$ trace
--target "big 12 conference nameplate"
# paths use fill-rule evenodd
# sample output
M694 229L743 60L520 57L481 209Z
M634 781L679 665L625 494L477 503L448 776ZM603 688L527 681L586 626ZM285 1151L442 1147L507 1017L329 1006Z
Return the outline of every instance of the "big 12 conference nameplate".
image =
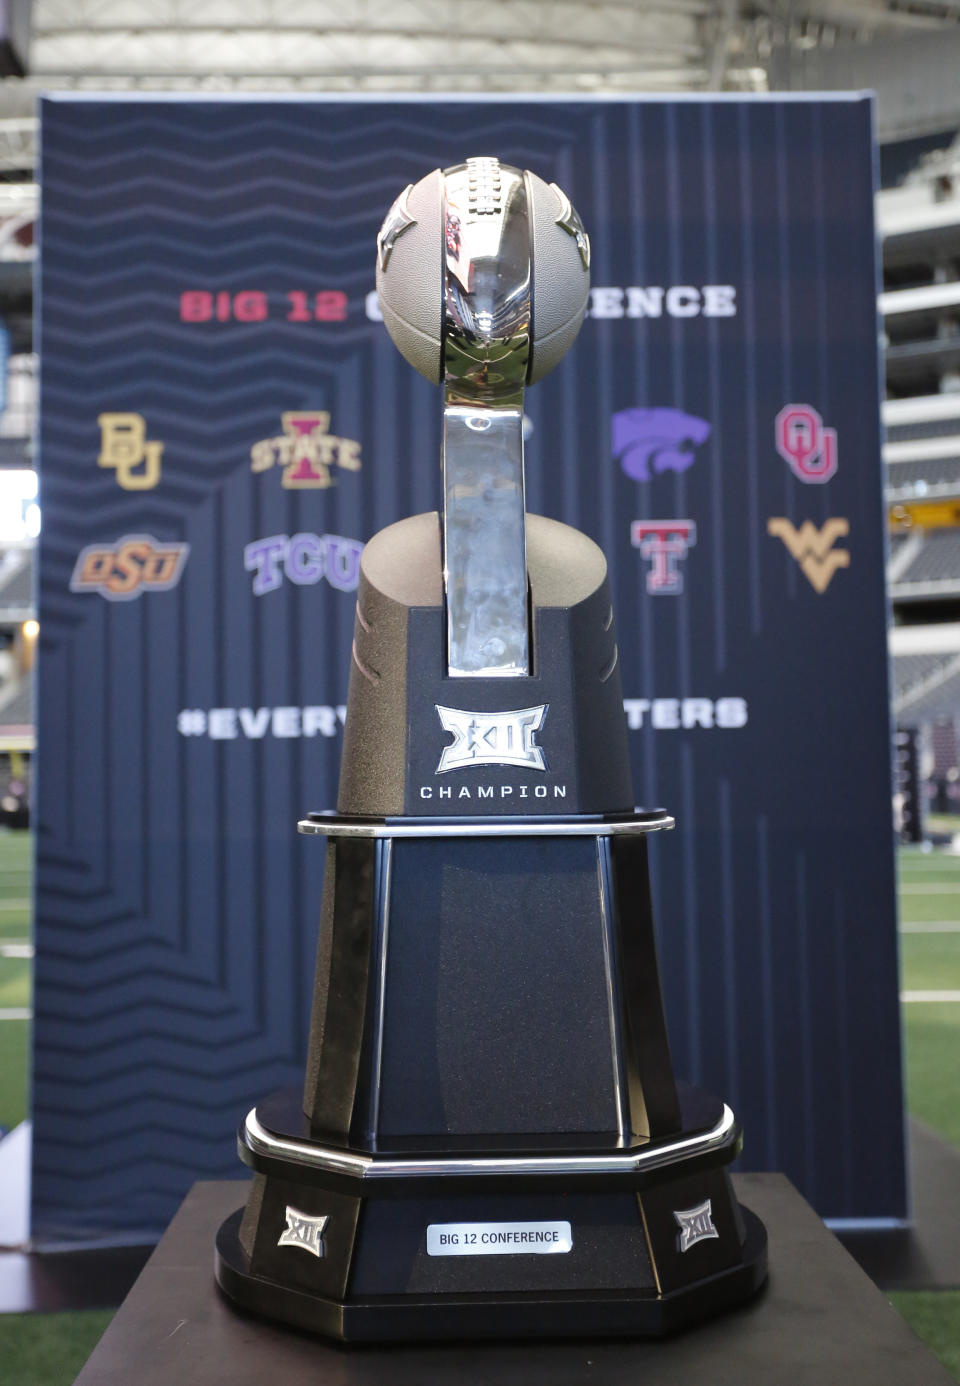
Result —
M552 1254L569 1252L573 1245L571 1224L566 1221L543 1221L539 1222L505 1222L433 1224L427 1227L427 1251L429 1256L457 1256L520 1254Z

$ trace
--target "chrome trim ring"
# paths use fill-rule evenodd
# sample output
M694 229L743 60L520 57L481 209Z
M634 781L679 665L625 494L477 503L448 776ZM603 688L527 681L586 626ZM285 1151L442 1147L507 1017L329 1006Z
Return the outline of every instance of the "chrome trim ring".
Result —
M631 1174L655 1170L682 1160L723 1148L735 1139L737 1127L733 1111L725 1104L720 1120L711 1130L628 1154L515 1157L439 1158L390 1158L353 1154L311 1143L275 1136L261 1125L253 1108L247 1116L243 1127L243 1140L252 1153L363 1181L428 1177L555 1176Z
M551 836L605 836L645 834L674 828L676 819L665 813L655 818L628 818L621 821L577 820L559 818L473 819L469 822L411 818L388 821L359 820L348 815L331 813L323 817L305 818L298 822L298 830L301 834L355 838Z

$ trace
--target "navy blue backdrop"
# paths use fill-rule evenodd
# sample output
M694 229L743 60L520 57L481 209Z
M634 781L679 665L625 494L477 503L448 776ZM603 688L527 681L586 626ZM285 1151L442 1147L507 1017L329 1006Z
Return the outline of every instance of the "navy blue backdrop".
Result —
M905 1204L890 783L869 101L864 98L581 102L52 100L43 103L40 749L32 1226L39 1242L134 1239L158 1233L193 1179L236 1173L234 1126L258 1095L299 1079L305 1048L323 858L318 842L295 835L297 816L334 803L360 546L381 525L439 503L440 395L403 363L379 322L373 290L375 233L395 193L433 168L486 152L555 180L572 196L593 238L591 314L564 365L528 394L528 508L579 525L603 545L611 565L638 798L674 811L679 828L652 846L665 997L678 1072L726 1096L745 1123L747 1167L785 1169L824 1216L902 1218Z

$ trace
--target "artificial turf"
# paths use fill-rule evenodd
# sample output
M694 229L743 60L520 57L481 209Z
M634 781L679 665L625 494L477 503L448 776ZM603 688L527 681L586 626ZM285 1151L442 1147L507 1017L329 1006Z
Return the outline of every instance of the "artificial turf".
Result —
M91 1353L113 1315L112 1309L28 1315L0 1315L0 1380L4 1386L70 1386ZM136 1365L131 1363L131 1381L136 1379Z
M0 1022L0 1134L11 1129L22 1121L26 1111L29 1037L29 1022L25 1020ZM4 1379L0 1370L0 1383Z
M30 901L32 877L32 836L26 831L0 832L0 944L12 942L28 943L32 936L32 914ZM25 1019L3 1019L0 1023L0 1132L11 1129L25 1118L27 1108L27 1084L29 1041L29 1021ZM0 956L0 1010L29 1008L31 1002L31 963L29 958L9 958Z
M31 966L29 958L8 958L0 957L0 1011L10 1008L21 1008L29 1006L31 990Z
M919 990L960 990L960 933L939 933L904 933L901 938L902 975L904 988Z
M960 1002L907 1004L903 1007L906 1055L907 1099L910 1112L920 1118L947 1140L960 1148ZM960 952L960 935L956 935L957 947Z
M891 1293L889 1298L914 1331L936 1354L946 1369L960 1382L960 1290L927 1292Z

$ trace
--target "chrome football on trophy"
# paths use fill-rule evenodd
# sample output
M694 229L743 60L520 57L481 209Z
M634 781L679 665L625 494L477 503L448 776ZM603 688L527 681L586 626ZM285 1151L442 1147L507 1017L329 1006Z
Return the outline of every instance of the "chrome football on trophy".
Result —
M649 835L674 824L663 810L635 810L606 561L598 546L573 528L524 512L523 390L557 366L581 327L589 289L590 242L566 194L531 174L484 156L426 176L399 196L378 235L377 285L385 324L405 359L444 390L443 512L412 516L376 534L363 550L337 812L309 813L299 831L326 839L326 869L305 1091L277 1094L258 1104L240 1127L240 1156L256 1175L246 1204L219 1229L216 1278L230 1299L259 1314L346 1340L660 1334L749 1298L766 1277L766 1235L760 1220L737 1203L726 1168L741 1148L740 1126L726 1104L674 1081L658 979L647 857Z

